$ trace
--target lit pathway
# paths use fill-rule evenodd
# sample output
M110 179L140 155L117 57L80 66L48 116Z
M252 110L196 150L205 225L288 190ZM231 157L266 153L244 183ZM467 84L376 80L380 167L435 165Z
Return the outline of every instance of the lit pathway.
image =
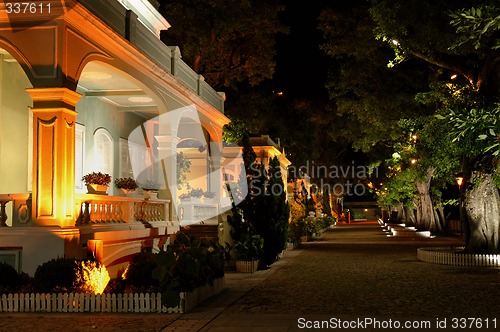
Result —
M416 257L416 249L425 246L450 246L462 244L456 237L441 237L430 239L389 238L385 236L379 225L373 224L340 225L324 234L319 241L306 243L299 250L291 252L281 261L274 264L269 271L259 271L251 278L237 285L243 294L230 304L217 302L226 297L226 293L206 303L195 312L184 315L167 329L182 321L189 321L198 315L211 313L210 319L201 331L283 331L298 330L299 318L314 320L346 319L351 320L370 318L399 320L404 321L427 320L435 325L437 319L448 318L446 327L451 328L451 317L464 317L489 318L491 331L493 317L497 319L497 329L500 329L500 270L489 268L475 269L437 265L419 262ZM253 287L260 274L266 279ZM372 330L363 325L361 331ZM210 304L216 308L209 309ZM249 287L251 291L245 293Z

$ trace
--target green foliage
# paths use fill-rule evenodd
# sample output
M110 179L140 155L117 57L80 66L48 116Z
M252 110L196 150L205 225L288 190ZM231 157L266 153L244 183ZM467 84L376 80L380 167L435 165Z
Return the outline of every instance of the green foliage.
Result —
M351 142L354 148L366 152L373 151L390 153L384 150L400 137L401 132L397 122L402 118L418 117L430 111L414 103L414 95L428 86L429 68L415 61L403 64L395 68L388 68L387 63L393 57L392 45L378 41L374 37L373 31L376 27L367 3L337 9L333 6L322 11L320 18L320 26L326 41L321 47L335 62L328 77L327 86L330 96L330 112L318 118L318 122L328 119L334 128L330 128L330 137L337 142L344 140Z
M223 141L227 143L238 144L242 141L244 134L248 135L247 129L248 125L242 120L235 119L230 122L223 127L223 133L222 135Z
M129 265L124 278L126 281L127 286L135 292L140 293L144 293L157 290L159 286L158 280L153 277L153 271L156 267L155 255L151 253L144 252L135 256L131 264Z
M235 242L234 248L236 255L237 260L248 261L252 261L259 260L263 256L264 252L264 239L260 235L256 234L252 235L248 233L244 233L236 243Z
M224 276L224 249L216 242L210 239L195 240L181 232L176 234L176 238L174 244L167 247L167 251L162 251L156 254L155 260L157 265L153 271L153 277L159 281L162 298L162 304L168 307L175 307L179 304L180 298L179 292L188 292L192 291L197 287L207 284L212 284L215 279Z
M465 8L450 14L452 19L451 24L456 28L456 32L459 37L456 43L450 47L451 49L462 48L468 45L473 46L475 50L485 47L496 49L500 48L500 38L498 38L498 31L500 31L500 8L491 1L492 5L482 4L476 7L473 7L466 9Z
M178 152L176 158L176 164L177 188L181 190L184 186L185 188L190 189L189 183L187 180L187 175L190 171L191 163L190 159L182 152Z
M288 224L290 216L290 210L286 198L286 190L282 179L281 166L277 157L273 157L269 162L268 175L267 179L264 179L265 185L265 191L261 193L263 209L258 211L258 215L255 215L255 219L251 220L255 227L257 232L264 239L264 250L261 261L264 266L268 266L275 262L279 255L284 249L287 241L288 229Z
M300 195L294 195L293 199L291 200L290 207L291 221L294 222L303 218L306 216L306 206L304 202L305 200L304 196Z

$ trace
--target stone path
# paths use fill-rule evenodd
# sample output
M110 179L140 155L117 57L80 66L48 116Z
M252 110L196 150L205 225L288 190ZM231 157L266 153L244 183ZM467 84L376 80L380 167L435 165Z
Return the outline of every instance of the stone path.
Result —
M481 318L482 330L494 331L500 329L500 268L468 268L436 265L421 262L416 259L416 249L425 246L448 246L461 245L462 241L456 237L439 237L432 239L388 238L376 223L340 225L324 233L319 240L303 244L299 249L289 252L269 269L251 274L230 273L226 275L226 289L219 295L208 300L190 312L182 315L130 314L0 314L0 331L210 331L303 331L306 323L311 324L315 321L324 321L328 323L376 321L380 324L388 324L389 320L417 324L429 323L431 328L424 330L452 331L473 329L460 329L459 321L451 321L454 318ZM358 325L359 331L388 330L374 325ZM448 329L437 329L438 321L442 326L445 318ZM477 319L472 324L479 324Z

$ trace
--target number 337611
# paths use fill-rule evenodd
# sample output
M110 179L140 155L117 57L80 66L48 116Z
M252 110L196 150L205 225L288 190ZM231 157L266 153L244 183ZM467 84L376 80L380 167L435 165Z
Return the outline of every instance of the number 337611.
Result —
M6 2L5 5L7 14L30 14L51 13L51 3L22 2Z

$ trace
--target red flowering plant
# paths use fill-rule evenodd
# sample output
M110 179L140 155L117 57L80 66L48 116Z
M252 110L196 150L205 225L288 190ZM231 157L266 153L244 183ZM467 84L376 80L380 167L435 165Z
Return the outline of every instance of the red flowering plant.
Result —
M82 177L82 180L86 185L91 184L103 185L108 186L110 183L112 178L109 174L98 172L92 172Z
M134 190L139 187L138 186L136 182L133 178L129 177L125 177L127 178L116 178L114 182L116 187L119 189L123 189Z

